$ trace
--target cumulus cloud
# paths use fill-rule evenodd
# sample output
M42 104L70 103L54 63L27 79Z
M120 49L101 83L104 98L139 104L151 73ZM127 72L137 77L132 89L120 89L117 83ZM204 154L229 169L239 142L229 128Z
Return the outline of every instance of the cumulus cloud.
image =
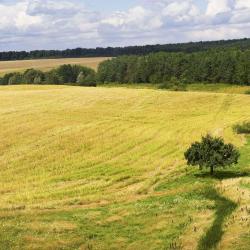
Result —
M0 30L3 30L2 31L11 29L12 30L26 30L30 27L41 24L43 22L42 21L41 17L37 16L32 16L28 15L27 10L27 6L25 2L21 2L14 5L8 5L0 4L0 14L1 12L0 19Z
M191 1L175 1L171 2L164 7L162 13L164 16L177 17L183 17L188 16L192 17L196 16L200 14L200 12L196 5Z
M28 14L33 16L38 15L44 15L48 16L52 15L65 16L71 16L78 13L79 9L83 8L83 6L78 6L76 5L72 2L67 1L63 1L41 0L32 0L34 1L29 1L27 5L27 12Z
M154 12L148 10L141 6L137 6L130 9L126 12L117 12L113 14L113 15L102 20L101 19L101 24L105 25L109 25L118 28L118 27L122 30L130 30L135 28L141 30L147 30L156 29L161 27L162 23L159 17L156 16Z
M122 10L108 13L102 13L89 9L82 0L64 0L60 1L52 0L24 0L18 1L13 0L9 1L0 1L0 50L19 49L49 49L54 48L63 49L68 47L72 48L77 47L116 46L153 43L182 42L194 40L211 40L233 38L250 37L250 0L199 0L204 4L205 8L197 4L198 0L141 0L141 4L126 10Z
M235 4L236 9L239 9L250 8L250 0L237 0Z
M214 16L220 13L230 12L234 7L234 0L208 0L207 11L206 9L206 14L210 16Z
M17 3L10 4L0 3L0 31L2 35L0 38L0 50L17 49L23 49L27 50L31 49L54 48L78 47L82 41L86 41L94 39L98 40L97 28L99 17L98 13L89 11L81 3L68 0L58 2L53 0L24 0Z

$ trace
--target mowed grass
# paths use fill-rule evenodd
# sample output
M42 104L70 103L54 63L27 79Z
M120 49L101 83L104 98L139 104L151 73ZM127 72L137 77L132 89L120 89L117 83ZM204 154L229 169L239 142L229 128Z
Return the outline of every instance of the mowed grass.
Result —
M99 88L89 88L58 86L8 86L0 88L0 229L0 249L169 249L180 247L192 249L203 246L213 227L222 234L221 226L226 218L218 220L218 216L223 208L223 199L218 194L209 196L206 192L220 181L215 178L205 178L196 170L187 168L182 154L190 143L209 132L220 136L242 148L246 142L246 138L233 134L232 125L250 118L250 98L246 95L190 92L173 92L145 89ZM249 171L248 152L243 150L243 157L238 172ZM239 237L239 242L234 243L231 249L236 249L237 244L242 244ZM216 243L220 240L217 236Z
M32 68L39 69L43 71L47 71L57 67L64 64L77 64L92 68L96 70L98 66L99 64L101 64L99 63L109 58L103 57L99 57L95 58L74 58L52 59L46 59L28 60L6 61L0 61L0 75L3 75L7 73L14 72L22 72L26 70L27 69Z

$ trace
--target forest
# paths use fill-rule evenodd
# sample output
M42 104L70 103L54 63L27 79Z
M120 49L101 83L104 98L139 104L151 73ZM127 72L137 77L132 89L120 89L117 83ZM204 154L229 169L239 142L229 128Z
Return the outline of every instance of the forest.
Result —
M227 49L236 49L243 50L250 49L250 39L244 38L246 39L224 40L218 41L198 42L180 43L159 45L161 44L153 45L136 46L120 47L94 48L94 49L81 48L61 50L37 50L28 52L24 51L18 51L0 52L0 61L15 60L33 59L52 58L61 58L84 57L115 57L125 55L145 55L150 53L163 52L181 52L190 53L210 50L211 49L218 49L222 50Z
M94 86L98 83L102 84L115 83L121 84L126 83L136 83L167 84L171 82L175 85L197 83L220 83L246 85L250 85L250 50L230 49L214 49L208 51L188 53L180 52L175 53L165 52L151 53L147 55L140 56L136 55L130 56L121 56L103 61L99 65L97 72L92 69L78 65L63 65L55 69L45 72L34 69L29 69L22 73L16 72L5 74L0 80L0 85L27 84L62 84L88 86Z
M163 52L157 53L153 53L143 56L124 56L111 59L103 62L99 65L98 74L98 81L105 83L113 82L122 83L162 83L170 81L172 78L176 78L184 84L195 83L222 83L235 84L250 85L250 50L241 51L236 49L232 50L212 50L203 52L189 53L169 53Z

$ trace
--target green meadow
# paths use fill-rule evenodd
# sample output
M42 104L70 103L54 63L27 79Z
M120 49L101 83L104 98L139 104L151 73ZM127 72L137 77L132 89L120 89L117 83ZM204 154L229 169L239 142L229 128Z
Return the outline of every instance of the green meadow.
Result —
M111 87L88 88L65 86L46 86L22 85L22 86L0 86L0 249L115 249L218 249L247 250L250 244L250 138L235 134L232 128L235 124L250 119L250 97L242 91L217 91L222 93L208 92L206 88L197 90L195 85L187 92L173 92L144 88L140 89ZM187 167L183 154L191 143L207 133L224 138L226 142L234 143L241 151L241 159L237 166L219 171L211 178L206 170L200 172L197 168Z

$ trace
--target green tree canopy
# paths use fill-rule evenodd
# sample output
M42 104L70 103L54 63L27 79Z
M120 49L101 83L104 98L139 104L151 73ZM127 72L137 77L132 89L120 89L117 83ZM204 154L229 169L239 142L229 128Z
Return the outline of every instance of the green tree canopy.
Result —
M193 166L199 166L201 170L203 167L210 168L210 173L213 174L214 172L214 168L230 166L237 163L240 156L239 152L234 145L230 144L225 144L223 139L214 137L208 135L204 137L203 136L201 142L196 142L192 144L190 148L186 151L184 155L188 165Z

